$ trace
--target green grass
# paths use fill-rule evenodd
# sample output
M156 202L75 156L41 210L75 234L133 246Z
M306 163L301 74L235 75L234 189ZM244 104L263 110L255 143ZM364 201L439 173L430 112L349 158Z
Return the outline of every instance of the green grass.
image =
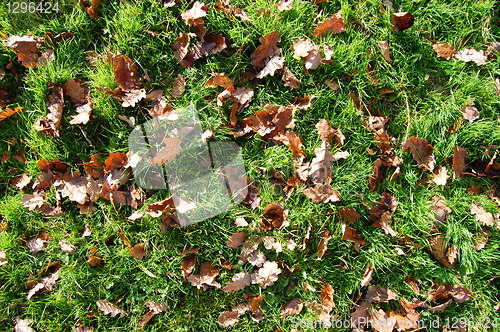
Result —
M53 64L32 70L19 67L18 81L8 72L0 83L13 92L10 106L24 106L24 111L0 123L0 152L25 151L26 164L12 159L0 165L0 221L8 222L8 230L0 232L0 246L7 254L8 264L0 267L0 330L13 330L14 318L33 319L32 327L38 331L69 331L78 322L101 331L137 331L137 323L146 311L144 300L165 301L171 309L157 316L143 329L147 331L218 331L217 316L244 300L244 293L266 294L261 306L266 319L258 324L246 317L229 331L289 331L293 326L293 317L279 318L281 307L296 296L306 301L318 300L323 279L335 289L333 314L344 320L351 313L367 263L376 269L371 284L394 290L400 297L425 299L433 283L456 282L470 289L474 297L461 305L454 303L441 312L422 311L424 319L470 317L500 318L494 307L499 301L499 229L490 229L493 234L483 251L474 251L475 234L481 227L470 214L470 204L477 202L497 216L500 208L484 193L472 197L466 189L474 183L484 190L495 183L495 179L464 177L450 182L444 187L416 185L422 175L409 153L403 153L399 143L395 152L405 158L401 177L394 183L386 179L371 193L367 181L376 158L367 152L376 145L372 133L363 128L363 116L349 98L348 92L357 92L365 104L379 96L373 107L392 119L387 132L401 143L411 134L426 139L435 147L436 165L452 166L445 160L452 155L455 144L467 148L470 160L487 160L484 145L500 145L499 115L500 100L492 84L500 75L499 54L485 66L437 58L427 37L461 47L484 49L494 41L500 41L499 6L494 0L475 1L413 0L393 1L395 10L412 12L415 16L415 26L398 34L392 31L389 12L381 13L379 0L331 1L316 5L312 1L296 0L292 11L280 12L267 1L233 1L254 20L249 23L228 19L220 10L210 9L206 18L208 32L222 33L230 42L227 50L196 61L192 68L180 68L171 49L179 33L192 31L179 15L193 4L185 1L167 9L161 1L104 1L100 19L93 21L72 1L60 1L61 13L42 16L7 14L5 0L0 3L0 28L4 35L16 35L73 32L75 37L58 45ZM115 87L112 69L104 60L91 66L84 53L91 50L101 55L118 52L134 59L151 76L150 88L171 90L174 78L180 73L187 79L186 92L181 98L170 100L176 108L194 104L199 110L203 128L216 131L215 140L236 142L242 147L247 173L260 189L261 207L253 210L240 205L223 214L188 227L160 232L160 219L147 217L133 222L126 219L133 211L127 207L113 207L108 201L98 200L96 212L88 216L80 215L75 203L64 200L62 217L46 218L21 206L21 192L8 183L23 172L38 174L37 160L61 159L75 169L94 154L127 151L127 138L132 129L116 115L134 116L139 124L150 118L142 107L126 108L96 87ZM233 138L223 126L230 121L228 111L216 108L214 99L220 90L203 86L214 72L225 72L237 86L252 87L256 95L240 119L273 104L286 105L296 96L315 95L311 109L297 111L295 131L302 137L308 158L320 144L315 125L322 117L344 133L350 157L333 165L333 187L341 193L342 202L313 204L299 187L287 200L255 167L278 170L288 178L292 173L292 154L286 146L270 146L258 138ZM235 267L222 271L217 280L224 286L236 272L249 271L249 265L238 265L239 251L228 247L225 241L240 228L233 224L237 216L258 224L265 206L275 201L282 202L289 213L290 227L270 233L285 243L290 237L300 245L310 224L313 230L306 251L265 252L269 260L282 260L298 272L281 274L277 284L264 290L254 284L232 295L213 288L201 292L182 278L180 252L187 247L199 246L198 262L209 261L218 266L227 259ZM66 108L59 139L49 138L34 130L32 124L45 113L49 82L63 83L72 78L85 80L91 88L94 119L85 125L69 125L72 112ZM258 84L240 81L252 69L250 55L259 44L259 38L276 29L281 35L280 45L288 67L301 81L300 91L285 87L278 76L265 78ZM460 247L459 263L454 271L441 266L423 248L401 244L402 235L425 247L432 232L433 214L429 201L434 194L444 198L453 212L440 228L449 243ZM301 37L332 46L334 62L307 73L303 71L304 61L293 58L290 46ZM372 227L360 195L372 206L384 191L390 192L399 202L391 224L400 237L387 236L381 229ZM51 262L62 261L61 278L53 292L44 292L27 301L25 282ZM357 252L351 243L341 240L341 224L333 212L342 207L353 207L363 216L353 225L368 242ZM311 35L318 22L341 9L345 20L358 20L363 28L348 23L346 33L318 38ZM465 121L457 133L447 134L447 129L455 123L464 104L473 100L482 116L473 123ZM44 229L52 236L45 252L32 256L21 240L35 236ZM124 318L106 316L97 310L95 300L116 300L130 315ZM116 233L123 232L133 244L147 242L148 254L142 261L132 258ZM332 235L325 258L317 260L317 248L323 229L328 229ZM91 268L86 262L93 247L104 260L104 267ZM392 62L384 61L376 40L389 40ZM403 280L410 275L420 280L421 296L414 293ZM0 68L4 68L15 53L0 45ZM77 247L73 254L62 253L57 242L67 240ZM365 68L373 60L378 84L373 85ZM323 83L327 79L338 79L341 89L334 92ZM396 90L395 94L386 97L377 92L381 87ZM258 17L259 8L270 8L271 17ZM92 229L92 236L81 237L85 223ZM302 283L307 283L319 291L303 292ZM300 317L314 319L312 312L304 309ZM339 79L346 73L353 77L350 82ZM402 248L407 256L397 256L396 247ZM18 138L14 145L6 143L11 136ZM148 29L160 32L159 36L148 35ZM345 262L350 269L340 269L339 262ZM215 8L214 1L206 1L208 8ZM157 278L149 277L143 270L151 271ZM93 147L87 143L84 134L91 140Z

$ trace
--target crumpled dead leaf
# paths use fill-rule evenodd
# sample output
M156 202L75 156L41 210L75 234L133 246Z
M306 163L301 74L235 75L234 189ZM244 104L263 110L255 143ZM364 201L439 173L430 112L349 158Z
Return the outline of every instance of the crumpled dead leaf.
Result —
M106 315L111 315L109 316L114 317L120 314L120 318L124 317L128 315L128 313L117 305L107 300L100 300L96 301L96 303L97 307Z

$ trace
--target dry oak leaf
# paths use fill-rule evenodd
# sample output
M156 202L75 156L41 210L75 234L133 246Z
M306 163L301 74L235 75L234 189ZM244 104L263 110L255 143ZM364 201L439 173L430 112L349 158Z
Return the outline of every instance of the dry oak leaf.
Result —
M282 204L278 203L270 203L264 210L263 214L262 223L262 228L265 230L280 229L288 226L289 224L287 217L288 211L284 209Z
M300 81L290 70L286 65L284 65L281 72L282 74L282 80L285 82L284 85L290 87L294 89L299 89L300 87Z
M138 75L138 66L132 59L127 56L122 55L108 54L108 59L110 60L113 67L114 77L116 83L121 90L125 91L129 91L137 89L140 85L140 81Z
M178 74L174 80L173 85L173 89L171 93L171 96L174 98L180 98L183 94L185 91L186 82L184 78L181 74Z
M14 109L8 108L2 111L0 111L0 121L2 121L9 117L10 117L15 114L19 112L24 108L22 107L15 107Z
M29 300L37 293L43 290L49 291L53 290L59 277L59 274L60 264L56 264L56 268L54 272L50 275L43 278L37 283L29 290L26 298Z
M396 13L391 14L391 22L393 25L393 30L397 32L405 30L409 28L413 25L414 21L414 17L411 13L407 12L400 12Z
M335 129L332 128L328 121L324 119L320 119L316 125L317 130L321 140L325 142L327 142L331 140L335 137L336 133Z
M340 85L335 81L331 79L328 79L323 82L329 87L329 88L335 91L338 91L340 89Z
M461 113L462 113L464 119L469 121L471 123L478 119L480 116L480 114L477 108L473 105L466 105L461 109Z
M431 246L428 250L433 256L436 260L444 266L450 269L454 268L454 264L450 264L449 255L449 248L446 244L444 235L440 234L433 236L429 238L429 242Z
M492 213L488 212L482 207L477 204L479 203L473 203L471 206L471 214L475 216L476 221L478 221L481 225L493 227L495 223L495 219Z
M145 257L146 256L145 243L141 243L143 244L138 244L133 247L129 249L129 253L135 258L137 259L141 259Z
M379 287L375 286L369 286L365 297L365 300L370 303L386 303L391 300L396 300L397 296L393 291Z
M215 2L217 7L218 8L223 11L226 16L230 19L234 17L238 17L241 21L246 22L250 22L252 21L247 15L244 11L234 5L230 4L230 0L219 0Z
M28 326L34 322L30 319L23 319L17 318L15 319L14 332L36 332L34 329Z
M24 67L29 68L34 68L36 67L39 55L38 48L41 45L42 41L41 39L30 35L24 36L10 36L9 40L1 42L7 47L11 48L17 53L18 61L20 61Z
M191 21L202 17L206 17L208 8L202 1L201 3L197 1L196 1L190 9L182 13L181 16L182 19L189 23Z
M304 305L304 303L301 299L297 298L294 298L285 304L280 313L280 318L282 319L287 316L299 314L303 309Z
M158 165L162 165L166 162L172 162L174 158L180 154L181 150L181 139L177 137L167 137L162 140L165 146L161 148L156 155L149 160L150 163Z
M99 17L98 12L99 9L101 5L101 0L90 0L90 1L90 5L86 5L89 1L85 0L80 0L79 2L81 7L82 7L93 20L95 20Z
M318 246L318 258L320 259L325 255L326 251L328 248L328 243L329 241L332 237L330 233L326 228L322 233L320 242Z
M90 266L95 267L104 265L103 264L103 262L100 256L94 254L97 250L97 248L92 248L90 252L88 261L87 262Z
M243 232L239 231L234 233L233 233L230 238L227 242L227 245L232 248L236 248L242 244L246 238L247 236L247 234Z
M363 278L361 281L361 287L368 285L371 280L373 275L374 269L372 265L368 264L364 273Z
M264 254L259 250L258 251L259 242L257 241L254 242L250 241L246 241L243 246L242 250L240 254L240 261L243 263L249 262L251 265L260 267L266 260L266 258Z
M452 45L444 43L438 42L434 44L433 43L433 48L436 52L438 57L444 58L448 60L452 57L453 57L456 51L454 47Z
M278 279L278 276L282 271L278 266L277 262L271 261L266 261L261 268L255 272L251 275L252 284L258 284L265 289L266 288L273 285Z
M210 262L203 262L200 267L200 274L192 274L186 279L191 282L191 284L199 289L203 288L205 291L208 286L213 286L217 288L221 288L220 284L215 281L215 279L219 274L219 269L211 264Z
M337 210L337 213L340 218L346 223L354 223L361 217L357 211L353 208L344 207Z
M120 315L120 319L121 318L128 315L128 313L117 305L116 304L106 300L99 300L95 302L97 306L105 315L109 315L112 317L116 317L114 316Z
M338 34L346 31L344 21L341 12L337 12L329 18L323 22L318 24L317 29L316 27L313 34L317 37L321 37L329 33Z
M251 274L249 274L245 272L242 272L235 274L232 279L232 282L228 283L223 289L224 292L236 291L240 290L247 286L251 284Z
M452 168L454 173L452 178L456 178L461 177L462 173L467 169L466 160L468 156L468 153L466 149L458 146L454 146L453 152L452 163Z
M342 226L342 240L345 240L353 242L356 250L359 251L361 245L367 244L366 243L366 242L362 236L357 234L355 228L352 228L343 223Z
M208 87L221 87L229 91L230 92L234 93L235 91L232 80L227 76L223 73L213 73L211 78L206 82L205 86Z
M225 311L220 314L217 321L219 325L223 326L221 327L226 327L234 325L240 321L239 317L241 314L237 311Z
M187 255L181 263L181 266L184 278L186 278L187 280L188 277L193 271L197 262L196 256L193 254L189 254L191 255Z
M143 327L156 315L169 309L169 308L165 303L157 302L150 300L145 302L145 306L149 308L151 310L145 314L138 323L138 327Z
M69 242L63 240L58 243L60 247L62 252L65 253L73 253L73 251L77 248Z
M389 44L387 40L383 41L377 41L377 43L381 50L383 56L386 61L391 62L392 60L390 56L390 53Z
M456 58L465 62L469 62L472 61L476 63L476 65L486 65L487 57L487 56L483 50L478 51L474 49L462 49L464 50L457 51L454 56Z
M6 259L6 255L5 251L0 249L0 266L7 264L9 262Z
M321 289L320 298L323 304L327 309L328 313L332 310L335 305L333 297L334 291L334 290L332 286L328 284L324 284Z
M301 40L294 41L292 46L291 47L292 50L294 54L294 58L298 59L302 57L307 57L310 52L314 50L315 44L309 40L307 39L299 39Z
M327 183L317 183L312 187L304 189L304 193L307 197L311 199L313 203L326 202L324 203L333 202L337 202L342 200L338 191L334 189Z
M433 196L432 199L432 209L434 213L434 217L438 223L439 224L445 222L447 219L449 214L453 211L447 206L445 201L438 196Z
M263 67L267 58L274 56L278 48L277 43L281 41L278 31L274 31L259 39L260 44L251 55L252 60L251 63L255 69L256 68Z
M22 175L17 177L12 180L11 183L13 185L17 187L15 188L22 189L28 185L31 181L31 177L26 174L24 174Z
M293 0L281 0L276 4L276 8L280 11L288 11L292 9L293 9Z
M433 173L434 173L433 182L437 185L443 186L446 185L449 175L448 176L446 167L442 166L440 166L436 169L435 169Z
M282 69L284 65L284 57L277 56L273 56L268 60L263 68L255 77L261 79L269 75L274 77L275 72Z
M378 332L392 332L397 322L395 317L391 317L385 312L381 309L375 310L377 309L372 309L369 313L370 317L369 322L374 330Z
M434 147L432 145L428 144L427 140L415 136L411 136L403 145L403 150L411 152L414 160L417 161L419 168L432 172L435 166L435 158L433 154Z
M55 85L52 89L48 99L48 113L45 119L41 119L37 121L34 125L35 130L42 131L48 135L55 138L60 136L59 128L61 123L63 114L64 98L64 92L62 88Z

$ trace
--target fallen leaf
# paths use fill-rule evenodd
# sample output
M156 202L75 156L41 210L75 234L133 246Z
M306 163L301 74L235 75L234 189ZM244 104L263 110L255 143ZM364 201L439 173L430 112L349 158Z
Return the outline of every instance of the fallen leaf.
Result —
M232 234L230 238L227 242L227 245L232 248L236 248L242 244L246 238L247 236L247 234L243 232L236 232Z
M15 319L14 332L36 332L34 329L29 326L30 325L34 322L30 319L23 319L17 318Z
M17 107L13 109L9 108L4 109L6 110L0 111L0 121L2 121L11 116L22 111L23 107Z
M311 187L304 189L304 194L314 202L312 203L326 202L324 203L332 202L336 202L341 200L340 193L331 187L329 184L318 183Z
M80 0L80 5L94 21L98 18L99 18L98 11L100 8L101 4L101 0L90 0L90 1L90 5L87 4L89 1L85 0Z
M211 264L210 262L203 262L200 267L200 274L191 274L186 280L190 281L191 285L196 287L199 289L203 288L205 291L208 286L213 286L217 288L221 288L220 284L215 281L215 279L219 274L219 269Z
M438 168L434 170L434 176L433 181L436 185L445 186L449 177L447 173L447 171L446 167L442 166L439 166Z
M282 80L286 83L283 85L290 87L294 89L299 89L300 87L300 82L298 78L294 75L286 65L284 65L282 69Z
M391 62L392 60L390 56L389 44L387 40L383 41L377 41L377 43L381 50L383 56L386 61Z
M342 224L342 240L345 240L353 242L356 250L359 251L361 245L367 244L366 243L366 242L362 236L356 233L356 229L350 227L345 224Z
M371 281L374 270L373 266L369 264L368 264L364 273L363 278L361 281L361 287L363 287L369 284L370 280Z
M110 315L112 317L116 317L114 316L120 315L120 319L121 318L128 315L128 313L117 305L107 300L100 300L96 301L96 303L97 307L106 315Z
M314 35L317 37L322 37L329 33L338 34L346 31L344 21L341 12L337 12L329 18L324 21L325 22L320 23L314 31Z
M181 16L182 19L189 23L191 21L199 18L204 17L207 15L207 11L208 9L203 2L199 3L201 2L196 1L190 9L182 13Z
M354 223L361 217L354 208L349 208L345 207L337 210L337 213L342 220L347 223Z
M24 67L29 68L36 68L37 62L39 55L38 48L42 43L42 39L29 35L24 36L10 36L9 40L3 41L4 46L8 47L12 49L17 53L18 61L20 61Z
M340 89L340 85L335 81L330 79L328 79L323 82L329 87L329 88L335 91L338 91Z
M288 226L289 223L286 217L288 212L286 211L280 203L271 203L264 209L262 221L262 228L265 230L280 229Z
M256 68L263 67L267 58L274 56L276 51L278 48L277 43L281 41L278 31L273 31L259 39L260 44L251 55L252 60L251 63L255 69Z
M446 244L444 235L438 234L429 238L429 242L431 246L428 250L433 256L436 260L444 266L450 269L454 269L454 265L450 264L447 254L449 249Z
M63 240L58 243L60 247L62 252L65 253L73 253L73 251L77 248L69 242Z
M454 56L456 58L460 60L465 62L469 62L472 61L476 63L476 65L486 65L487 57L484 51L482 50L478 51L474 49L462 49L464 50L457 51Z
M59 273L60 265L57 265L56 269L53 273L46 277L39 279L41 280L37 283L31 288L29 290L26 298L29 300L37 293L43 290L50 291L54 289L56 283L59 278Z
M130 248L129 252L133 257L137 259L141 259L145 257L146 256L145 245L147 244L143 243L142 244L138 244L131 248Z
M276 56L271 57L266 63L264 67L255 77L261 79L269 75L274 77L275 72L278 70L282 69L284 65L284 57Z
M282 319L287 316L299 314L303 309L304 305L304 303L301 299L297 298L295 298L285 304L280 313L280 318Z
M246 22L250 22L252 21L243 10L231 4L229 0L219 0L217 1L216 2L216 6L223 11L226 16L230 19L234 17L238 17L241 21Z
M433 43L433 48L436 52L438 57L444 58L448 60L455 55L456 50L453 46L445 43L438 42L434 44Z
M326 228L322 233L320 242L318 246L318 258L320 258L321 259L325 254L328 247L328 243L331 238L332 238L330 233Z
M407 12L397 12L399 13L395 13L391 14L391 22L393 25L393 30L397 32L405 30L409 28L413 25L414 21L414 17L411 13Z
M9 262L6 259L6 253L5 251L0 249L0 266L7 264Z
M184 78L180 73L174 80L173 85L173 89L171 93L171 96L174 98L180 98L183 94L185 91L186 82Z
M332 286L328 284L324 284L321 289L320 298L321 299L324 306L326 307L328 312L332 310L335 305L333 297L334 291L333 287Z
M163 139L164 146L158 152L154 157L149 160L150 163L158 165L163 165L166 161L171 162L180 154L181 150L181 139L177 137L167 137Z
M240 290L247 286L251 284L251 275L245 272L242 272L235 274L232 279L232 282L228 283L223 289L224 292L236 291Z
M38 120L34 125L35 130L42 131L46 134L52 137L56 138L60 136L59 130L62 119L63 114L64 98L64 92L62 88L58 86L52 87L52 89L50 94L48 98L48 112L45 118Z
M466 160L468 156L468 153L466 149L458 146L454 146L453 152L452 165L453 173L454 171L453 178L457 178L461 177L462 173L467 169Z
M375 286L369 286L365 297L365 300L370 303L386 303L397 298L397 296L393 291L379 287Z
M150 300L145 302L145 306L150 309L141 319L138 323L138 327L143 327L156 315L169 309L169 308L165 303L157 302Z
M488 212L482 207L477 204L479 203L473 203L471 206L471 214L475 216L476 221L478 221L481 225L493 227L495 223L495 219L492 213Z
M480 114L477 108L478 107L476 107L472 105L466 105L461 109L461 113L462 113L464 119L469 121L471 123L478 119L480 116Z
M181 266L184 278L186 278L187 280L188 277L193 271L195 267L197 260L195 255L193 254L189 254L191 255L187 255L181 263Z
M404 280L408 285L416 294L420 294L419 286L419 282L412 276L409 276L404 279Z
M439 224L444 222L447 220L448 216L452 211L446 204L446 202L438 196L433 196L432 199L432 209L434 213L434 218L437 220Z
M280 11L288 11L292 9L293 7L293 0L281 0L276 4L276 8Z
M427 140L419 138L420 137L411 136L407 141L403 143L403 150L411 152L414 160L417 161L419 168L432 172L434 170L435 162L435 158L433 154L434 147L432 145L428 144Z
M234 325L239 322L240 318L239 320L240 313L236 311L225 311L220 314L217 321L219 325L223 326L221 327L226 327Z
M89 255L89 258L87 262L91 267L103 266L103 262L100 256L94 254L97 250L96 248L92 248Z
M309 40L307 39L301 39L293 42L293 46L292 44L291 49L292 50L294 54L294 58L298 59L303 57L307 57L311 51L315 50L315 44Z
M252 274L251 278L252 284L258 284L264 289L272 285L278 280L278 276L282 271L278 266L277 262L270 261L266 261L261 268Z

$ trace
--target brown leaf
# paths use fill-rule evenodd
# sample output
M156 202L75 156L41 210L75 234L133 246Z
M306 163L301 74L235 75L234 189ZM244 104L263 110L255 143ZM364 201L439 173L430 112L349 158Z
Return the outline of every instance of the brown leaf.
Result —
M393 291L379 287L373 286L369 286L365 297L365 300L370 303L386 303L397 298L397 296Z
M205 290L209 286L213 286L220 289L220 284L215 281L215 279L219 274L219 269L211 264L210 262L205 262L201 264L200 270L200 274L192 274L186 278L191 282L191 285L196 287L199 289L203 288Z
M121 90L126 91L136 90L140 85L140 81L138 77L138 68L136 63L130 58L124 55L119 55L111 54L107 56L111 61L113 67L114 77L116 83Z
M264 67L262 69L255 77L261 79L269 75L274 77L275 71L279 71L283 68L285 59L284 58L284 57L277 56L273 56L266 62Z
M0 121L2 121L9 117L10 117L15 114L19 112L24 108L22 107L17 107L13 109L9 108L4 109L6 110L0 111Z
M126 166L128 162L128 158L126 154L121 152L114 152L116 153L111 153L104 163L105 167L104 168L106 172L110 172L114 170L115 169L119 169Z
M206 16L208 8L204 3L196 1L190 9L186 11L181 14L181 18L189 23L189 21L197 19Z
M488 212L482 207L477 204L479 203L473 203L471 206L471 214L475 216L476 221L478 221L481 225L493 227L495 223L495 219L492 213Z
M328 79L323 82L329 87L329 88L335 91L338 91L340 89L340 85L335 81L330 79Z
M329 18L324 21L325 22L320 23L314 31L314 35L317 37L322 37L329 33L338 34L346 31L344 21L341 12L337 12Z
M276 4L276 8L280 11L288 11L292 9L293 7L293 0L281 0Z
M255 69L256 68L263 67L267 58L274 56L277 49L278 48L277 43L281 41L278 31L274 31L259 39L260 44L251 55L252 60L251 63Z
M133 257L137 259L141 259L145 257L146 256L145 243L141 243L143 244L138 244L131 248L130 248L129 252Z
M213 73L211 78L206 82L205 86L208 87L221 87L230 91L231 92L235 92L235 91L232 80L227 76L223 73Z
M309 177L313 183L326 183L331 175L332 171L331 163L334 159L329 149L329 145L327 142L323 142L321 147L315 149L314 151L316 156L313 159L310 164Z
M241 19L241 21L247 22L251 22L252 21L243 10L231 4L229 0L217 0L216 3L217 8L221 9L224 13L229 19L233 19L233 17L237 17Z
M416 294L420 294L419 286L419 282L413 276L409 276L404 279L404 280L408 285Z
M43 278L41 278L39 282L29 289L27 296L27 300L29 300L37 293L44 290L49 291L53 290L57 281L59 278L59 273L60 265L58 264L55 269L55 271L51 274Z
M173 85L173 89L171 93L171 96L174 98L180 98L185 91L186 82L184 78L180 73L174 80Z
M449 261L447 256L448 248L445 242L445 238L443 234L439 234L429 238L429 242L431 246L428 250L433 256L436 260L444 266L452 270L454 267Z
M391 14L391 22L393 25L393 30L397 32L405 30L409 28L413 25L414 21L414 17L411 13L407 12L400 12L396 13Z
M232 248L236 248L239 246L243 243L247 236L247 234L243 232L238 231L238 232L233 233L230 238L227 242L227 245Z
M378 332L392 332L396 324L396 318L390 316L385 312L381 309L374 309L369 312L370 316L369 322L374 330Z
M193 254L187 255L181 263L181 266L184 277L185 278L187 279L188 277L193 271L195 267L197 260L195 255Z
M347 223L354 223L361 217L354 208L349 208L345 207L337 210L337 213L342 220Z
M278 266L277 262L270 261L266 261L261 268L252 274L251 279L253 284L258 284L264 289L272 285L278 280L278 276L282 271Z
M377 41L377 43L381 50L382 54L386 61L391 62L392 60L390 56L389 44L387 40L383 41Z
M356 250L359 250L361 245L367 244L366 243L366 242L362 236L357 234L355 229L348 226L346 224L342 224L342 240L346 240L349 241L354 242L354 246Z
M427 171L433 171L435 164L435 158L433 154L434 147L432 145L428 144L427 140L418 137L412 136L403 144L403 150L411 152L414 160L417 161L419 167Z
M464 50L457 51L454 56L456 58L462 61L466 62L470 62L472 61L476 63L476 65L486 65L487 57L484 51L482 50L478 51L474 49L462 49Z
M14 50L17 54L18 60L27 68L35 68L37 64L37 60L39 55L38 48L41 45L42 41L41 39L30 35L24 36L11 36L8 41L3 41L4 45Z
M433 48L436 52L438 57L444 58L447 60L454 56L455 52L455 48L451 45L444 43L438 42L434 44L433 43Z
M60 246L62 252L65 253L73 253L73 251L77 248L69 242L63 240L58 243Z
M280 229L288 226L290 224L286 218L288 212L283 208L282 204L278 203L270 203L265 209L263 214L262 223L262 228L269 231L275 228Z
M55 85L52 89L48 99L48 113L45 119L41 119L37 121L34 125L35 130L42 131L46 134L52 137L56 138L60 136L59 129L62 119L63 114L64 98L64 92L62 88Z
M99 300L95 302L97 306L105 315L109 315L112 317L116 317L114 316L120 315L120 319L121 318L128 315L128 313L117 305L116 304L106 300Z
M284 65L282 69L282 80L286 83L283 85L290 87L294 89L299 89L300 87L300 82L298 78L294 75L286 65Z
M224 292L236 291L240 290L247 286L251 284L251 275L245 272L240 272L233 276L232 281L233 282L228 283L223 289Z
M435 219L440 223L444 222L447 220L448 216L452 211L446 204L444 200L437 196L433 196L432 199L432 211L433 209Z
M90 1L90 5L87 4L89 1L85 0L80 0L80 5L94 21L98 18L99 18L98 11L101 5L101 0L90 0Z
M87 262L91 267L103 266L103 262L100 256L94 254L97 250L97 248L92 248L89 255L89 258Z
M236 311L225 311L220 314L217 321L219 325L223 327L227 327L235 324L239 322L239 318L240 314Z
M307 39L301 39L293 42L293 46L292 44L291 49L292 50L294 54L294 58L296 58L307 57L311 51L315 50L315 44L309 40Z
M176 38L175 42L176 42L172 47L173 51L174 49L174 54L179 63L185 58L188 53L190 38L189 34L185 33L180 33L178 38Z
M329 142L331 140L335 137L336 133L335 129L332 128L328 121L324 119L320 119L316 125L317 130L321 140L325 142Z
M382 161L379 157L374 163L374 167L371 174L369 178L368 186L370 190L371 191L375 191L374 190L378 184L380 184L383 180L383 175L381 167L382 167Z
M6 255L5 251L0 249L0 266L7 264L9 262L6 259Z
M466 160L468 156L468 153L466 149L458 146L454 146L453 152L452 165L453 173L454 171L453 177L454 179L460 177L461 177L462 173L467 169Z
M320 258L321 259L325 254L328 247L328 243L331 238L332 238L330 232L326 229L325 229L322 234L320 242L318 246L318 258Z
M328 284L324 284L321 289L320 298L323 304L327 309L328 313L332 310L335 305L333 297L334 291L333 287L332 286Z
M177 137L167 137L162 140L165 145L154 157L149 160L150 163L158 165L162 165L166 162L172 162L174 158L180 154L181 150L181 139Z
M434 173L433 181L436 185L445 186L449 177L447 173L447 171L446 167L442 166L440 166L436 169L435 169L433 173Z
M461 113L462 113L464 119L470 121L468 122L472 123L480 117L480 114L477 108L478 107L476 107L472 105L466 105L461 109Z
M326 184L322 183L318 183L311 187L304 189L304 194L314 202L312 203L326 202L324 203L332 202L336 202L341 200L340 193L334 189L327 182Z
M15 319L14 332L35 332L35 330L29 326L33 323L33 320L29 319L23 319L17 318Z
M304 304L302 300L298 298L295 298L290 301L286 303L282 309L280 314L280 318L282 319L287 316L299 314L302 310L304 306Z
M369 284L370 280L371 281L374 270L373 266L369 264L368 264L364 273L363 278L361 282L361 287L363 287Z

